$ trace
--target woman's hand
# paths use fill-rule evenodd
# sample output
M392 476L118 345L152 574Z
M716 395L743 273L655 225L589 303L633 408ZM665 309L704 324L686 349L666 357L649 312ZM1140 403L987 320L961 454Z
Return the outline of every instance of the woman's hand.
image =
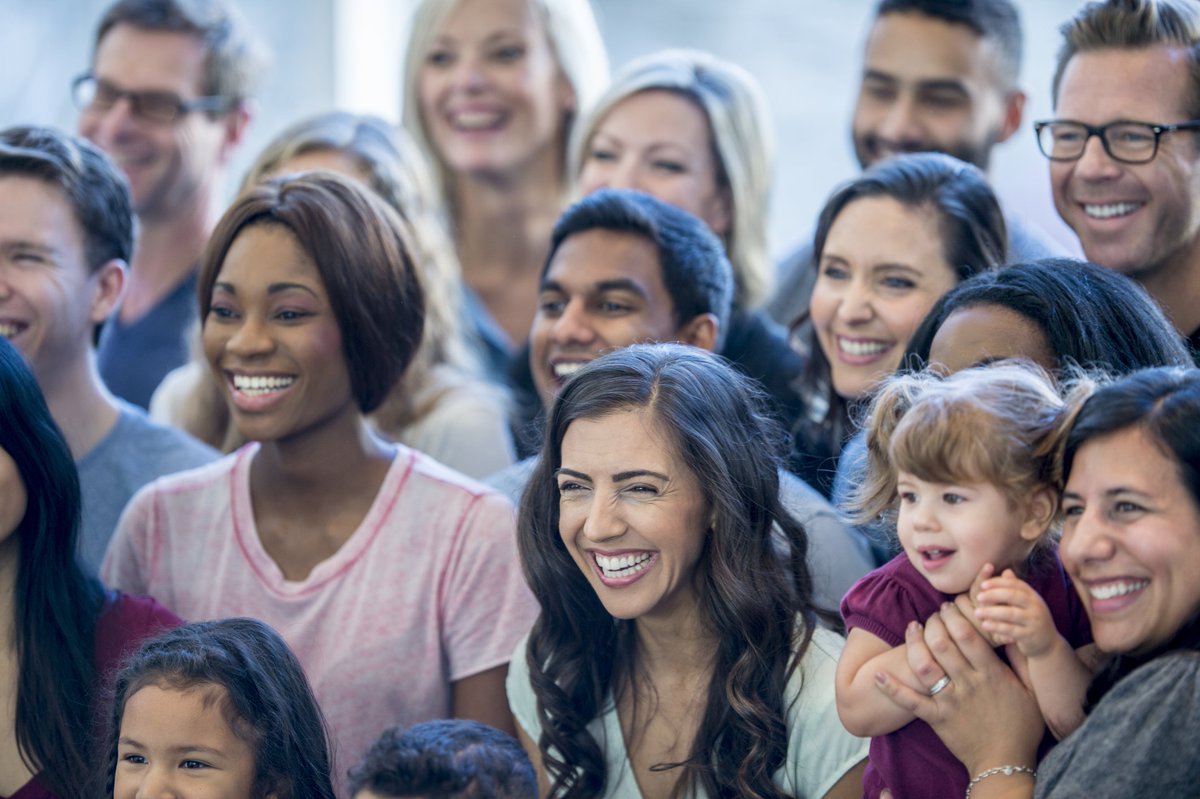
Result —
M927 688L933 687L944 673L951 681L934 696L918 693L889 674L881 673L875 677L880 690L899 706L927 722L955 756L964 764L971 775L997 766L1010 765L1034 766L1036 759L1036 749L1043 733L1044 723L1033 695L998 657L958 607L948 603L925 624L923 635L919 625L911 624L905 636L910 667Z

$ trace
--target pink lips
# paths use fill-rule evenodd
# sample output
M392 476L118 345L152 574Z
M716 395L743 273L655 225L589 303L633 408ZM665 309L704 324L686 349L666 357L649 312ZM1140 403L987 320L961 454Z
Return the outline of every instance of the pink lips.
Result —
M921 565L924 570L931 571L937 571L946 565L955 553L955 551L935 548L927 548L919 550L921 558Z

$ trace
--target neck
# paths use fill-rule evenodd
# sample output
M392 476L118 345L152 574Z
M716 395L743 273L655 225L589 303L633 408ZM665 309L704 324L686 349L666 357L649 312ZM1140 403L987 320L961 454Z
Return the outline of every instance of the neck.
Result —
M355 409L353 413L346 413L316 430L282 440L263 442L252 463L252 479L273 497L285 496L305 506L328 507L330 497L344 497L355 492L361 485L367 469L391 461L394 450L370 431L362 415Z
M169 218L139 217L141 228L123 299L118 313L122 321L130 323L144 316L176 288L196 267L213 226L212 201L198 201L185 211Z
M14 530L4 541L0 542L0 646L5 654L14 658L17 654L16 625L16 587L19 556L19 538Z
M499 270L506 274L540 272L549 245L550 233L563 205L562 172L556 150L547 150L552 158L540 157L534 165L516 175L456 176L453 187L456 242L465 278L469 284L482 270L494 275Z
M1156 269L1137 275L1138 280L1164 311L1168 318L1183 336L1189 336L1200 327L1200 235L1192 246L1179 253Z
M119 416L119 406L103 384L97 372L94 351L89 346L70 363L60 365L45 375L38 374L38 382L53 418L62 431L73 457L77 461L86 455L112 430Z
M641 616L635 622L638 659L646 673L653 679L656 674L684 675L710 672L717 647L717 637L702 619L698 602L691 601L667 613Z

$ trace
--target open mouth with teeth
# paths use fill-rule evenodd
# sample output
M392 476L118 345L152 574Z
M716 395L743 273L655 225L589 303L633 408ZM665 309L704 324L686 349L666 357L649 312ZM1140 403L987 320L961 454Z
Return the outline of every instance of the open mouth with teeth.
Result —
M608 556L597 553L592 553L593 559L604 582L622 584L630 582L646 571L657 559L654 552L639 552L619 555Z
M272 393L281 391L291 386L297 379L293 376L257 375L250 375L232 374L231 381L233 388L239 393L251 397L259 397L268 395Z
M1097 219L1109 219L1127 216L1144 206L1144 203L1121 202L1106 204L1083 204L1084 213L1090 218Z
M1149 580L1120 580L1101 584L1089 585L1087 590L1090 597L1100 601L1113 599L1141 591L1149 585Z
M853 358L870 358L878 356L891 349L893 345L889 342L867 339L854 339L837 336L836 341L840 353Z
M589 363L589 361L564 361L560 362L552 362L549 367L550 372L559 383L564 382Z
M0 322L0 338L10 339L14 337L24 330L28 326L23 324L14 322Z
M456 131L465 132L492 131L503 127L506 120L506 115L498 111L461 111L449 115L450 126Z

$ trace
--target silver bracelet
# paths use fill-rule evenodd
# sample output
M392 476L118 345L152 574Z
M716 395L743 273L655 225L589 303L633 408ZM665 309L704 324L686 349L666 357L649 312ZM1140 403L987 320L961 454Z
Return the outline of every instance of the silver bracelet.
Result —
M989 769L981 773L969 781L964 799L970 799L973 787L984 780L994 775L1001 774L1008 776L1017 773L1022 773L1030 775L1035 781L1037 776L1035 770L1025 766L1006 765Z

